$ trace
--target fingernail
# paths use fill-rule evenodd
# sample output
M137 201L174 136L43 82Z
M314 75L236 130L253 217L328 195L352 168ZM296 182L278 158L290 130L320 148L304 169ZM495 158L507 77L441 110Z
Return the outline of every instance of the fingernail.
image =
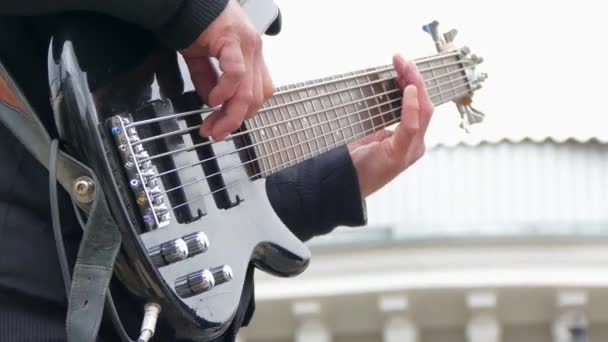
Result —
M217 132L212 134L212 140L215 141L215 142L224 140L228 134L226 133L219 133Z

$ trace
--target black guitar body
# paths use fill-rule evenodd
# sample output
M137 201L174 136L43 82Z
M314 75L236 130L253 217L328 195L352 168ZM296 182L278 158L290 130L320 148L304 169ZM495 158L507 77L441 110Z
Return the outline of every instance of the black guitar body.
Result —
M220 335L230 323L239 304L248 266L252 263L258 268L279 276L293 276L303 271L309 263L309 251L282 223L273 210L266 195L264 178L256 177L256 166L254 157L247 135L229 141L205 145L195 130L179 135L173 135L143 144L148 156L157 155L183 147L185 142L205 146L151 160L147 166L157 174L169 171L167 176L156 178L162 191L170 190L161 204L155 199L138 197L137 177L128 171L138 160L128 166L126 150L132 151L139 140L200 124L202 115L192 115L131 128L123 127L130 123L200 109L202 105L197 95L188 89L189 75L174 52L162 48L149 34L127 24L100 17L80 15L76 18L67 17L54 35L49 56L49 79L56 122L67 151L94 170L105 193L113 215L122 232L123 246L116 269L117 277L143 302L155 301L163 307L160 319L175 337L205 341ZM144 213L146 200L166 209L153 220ZM208 240L208 246L201 246L186 238L202 232ZM175 257L178 251L162 249L182 245L186 241L190 254ZM126 148L120 140L135 132L138 138ZM215 277L212 285L204 278L210 274Z

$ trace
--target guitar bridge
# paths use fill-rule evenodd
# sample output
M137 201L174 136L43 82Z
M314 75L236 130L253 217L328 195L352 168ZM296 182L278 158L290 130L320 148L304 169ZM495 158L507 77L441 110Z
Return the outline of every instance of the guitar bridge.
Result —
M142 144L135 128L125 128L133 119L129 116L114 116L111 121L112 122L111 133L119 152L125 170L129 181L129 185L134 195L145 225L150 230L163 227L169 224L171 219L170 211L165 199L164 190L160 181L155 177L159 174L150 161L139 162L149 157L148 153Z

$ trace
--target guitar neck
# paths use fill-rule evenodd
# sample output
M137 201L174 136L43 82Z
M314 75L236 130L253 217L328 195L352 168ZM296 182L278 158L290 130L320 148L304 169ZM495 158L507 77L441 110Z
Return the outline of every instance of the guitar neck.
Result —
M264 177L330 150L390 126L400 121L402 93L396 81L396 72L391 65L357 71L317 80L280 87L272 98L268 100L258 114L246 122L247 129L251 131L251 137L260 170L260 174ZM414 60L422 75L431 100L436 107L472 93L473 87L467 77L463 58L459 52L455 52Z

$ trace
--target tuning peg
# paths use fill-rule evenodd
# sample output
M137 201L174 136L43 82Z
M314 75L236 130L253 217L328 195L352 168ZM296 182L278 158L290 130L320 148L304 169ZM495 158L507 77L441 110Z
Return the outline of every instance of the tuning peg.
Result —
M471 124L481 123L485 118L485 114L471 106L468 106L473 115L472 116Z
M443 34L445 42L448 43L448 44L453 42L458 33L458 31L457 29L453 29Z
M460 114L461 120L461 122L459 126L462 130L463 129L468 135L470 132L468 128L469 125L466 119L465 118L467 114L465 108L465 106L461 104L457 104L457 108Z
M470 57L470 59L473 63L478 64L479 64L483 63L484 59L481 57L475 54L472 54Z
M481 83L482 82L483 82L488 79L488 74L486 73L480 73L477 78L477 81Z
M467 104L457 104L457 108L459 112L461 117L461 121L460 128L465 130L465 131L470 134L469 127L475 124L480 123L484 120L485 114L471 106L469 101L466 101Z
M439 23L438 21L434 21L424 26L423 25L423 30L429 34L430 34L434 42L438 52L444 51L443 50L444 43L439 35L438 30Z
M435 39L435 37L438 37L438 30L439 22L435 20L435 21L432 22L423 26L423 30L433 36L433 39Z
M485 116L486 115L469 105L468 104L467 106L464 106L464 110L465 114L463 118L463 123L465 127L468 127L478 123L480 123L484 120Z

